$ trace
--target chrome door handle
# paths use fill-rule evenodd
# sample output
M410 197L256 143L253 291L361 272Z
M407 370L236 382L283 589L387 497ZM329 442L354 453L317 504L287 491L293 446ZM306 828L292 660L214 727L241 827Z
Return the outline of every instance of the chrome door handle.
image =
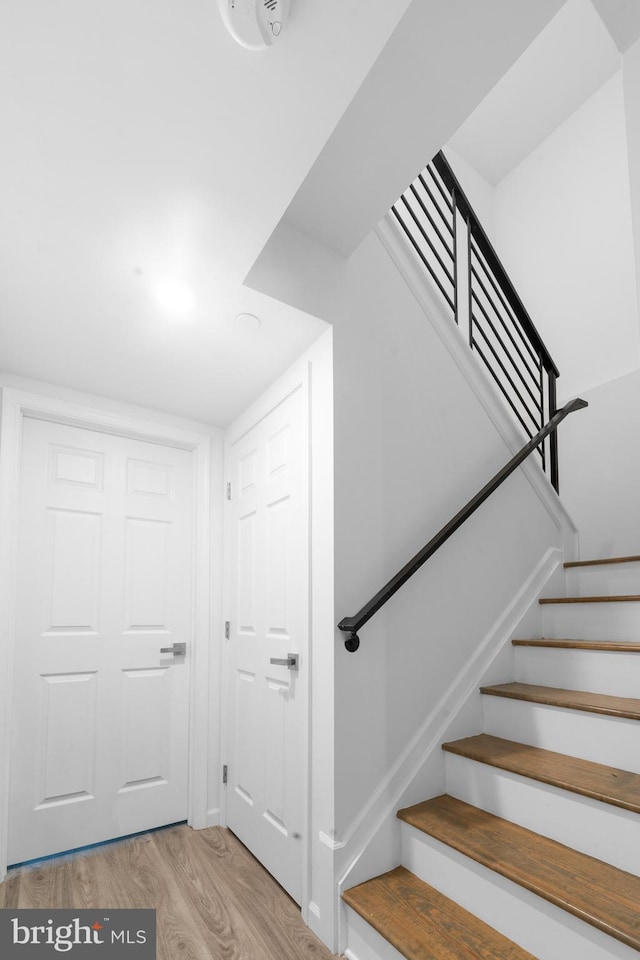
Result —
M291 670L298 670L299 664L299 655L296 653L288 653L286 658L270 658L270 664L286 666Z
M186 642L175 642L172 646L168 647L164 647L160 649L160 653L170 653L176 656L185 656L186 652Z

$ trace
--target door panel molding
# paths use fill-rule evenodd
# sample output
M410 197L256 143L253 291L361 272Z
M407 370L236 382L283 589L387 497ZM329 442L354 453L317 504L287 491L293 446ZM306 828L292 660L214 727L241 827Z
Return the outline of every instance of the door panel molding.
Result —
M193 453L194 488L193 547L194 574L193 593L193 643L190 667L191 692L189 726L189 781L188 822L195 830L207 826L207 779L209 748L208 723L197 723L195 719L209 715L209 655L211 578L211 460L212 438L206 434L125 414L116 414L100 409L5 387L1 389L0 440L0 705L0 873L0 883L6 875L9 814L9 791L14 629L17 580L17 525L23 420L28 417L187 450Z

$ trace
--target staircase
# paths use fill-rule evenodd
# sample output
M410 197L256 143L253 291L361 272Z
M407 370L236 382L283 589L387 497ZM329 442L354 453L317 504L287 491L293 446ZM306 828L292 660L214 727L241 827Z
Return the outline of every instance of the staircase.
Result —
M640 606L640 556L565 564L568 596L541 599L543 639L514 639L515 681L481 688L485 732L445 745L447 793L399 811L403 865L343 893L348 910L349 943L346 955L357 960L473 960L585 960L638 959L640 945Z

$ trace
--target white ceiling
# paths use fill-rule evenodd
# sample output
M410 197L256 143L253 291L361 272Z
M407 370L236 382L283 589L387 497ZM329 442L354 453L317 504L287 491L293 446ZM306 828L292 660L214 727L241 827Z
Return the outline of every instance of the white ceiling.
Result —
M296 196L299 217L309 199L322 230L349 229L351 249L393 200L383 192L401 189L397 146L418 117L437 141L435 150L557 10L561 0L454 0L354 0L292 0L289 20L278 43L262 52L245 51L224 31L216 0L110 0L106 4L74 0L21 0L0 7L0 370L220 425L229 423L326 328L324 322L244 285L243 280ZM193 313L180 321L160 309L152 296L156 280L176 277L189 282L198 298ZM461 43L472 42L481 62L444 87L443 81ZM451 103L417 112L408 106L423 82L435 99L450 96ZM370 181L351 209L346 196L355 168L364 161ZM257 331L233 323L238 312L256 313L262 321ZM409 48L412 66L407 72L397 66ZM382 104L390 123L375 127ZM340 169L349 143L349 177ZM411 25L427 20L417 39ZM366 165L373 152L378 166Z
M592 0L593 4L617 45L619 50L624 53L640 36L640 3L636 0Z
M224 31L215 0L114 0L104 4L75 0L24 0L3 4L0 16L0 331L0 370L219 424L227 424L326 327L323 322L243 287L241 283L410 0L325 0L321 3L293 0L287 27L274 47L259 53L243 50ZM179 277L193 286L198 302L192 315L180 321L164 313L153 300L152 286L161 277ZM258 330L239 329L232 319L241 311L258 314L262 322Z
M286 222L348 257L430 159L526 49L563 4L562 0L455 0L414 0L348 107L286 212Z
M590 0L569 0L449 141L452 148L494 186L505 176L591 96L621 67L621 56L615 42ZM608 25L613 24L618 30L618 41L622 42L623 31L627 47L640 33L640 0L633 0L633 19L626 0L593 0L599 7L606 8Z

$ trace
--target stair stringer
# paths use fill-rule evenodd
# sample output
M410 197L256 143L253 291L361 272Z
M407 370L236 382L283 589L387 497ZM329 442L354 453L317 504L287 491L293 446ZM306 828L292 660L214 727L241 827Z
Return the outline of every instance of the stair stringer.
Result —
M482 707L479 689L483 684L500 682L514 674L514 656L511 640L516 633L520 636L539 636L541 620L538 600L543 591L554 588L554 583L564 583L563 554L559 548L550 548L540 559L512 600L496 620L479 644L465 668L445 690L416 733L360 814L339 841L332 841L338 899L344 890L395 867L401 860L400 826L396 816L397 809L445 791L445 760L441 745L445 741L470 735L482 727ZM338 946L340 952L347 950L348 918L347 909L340 899Z

